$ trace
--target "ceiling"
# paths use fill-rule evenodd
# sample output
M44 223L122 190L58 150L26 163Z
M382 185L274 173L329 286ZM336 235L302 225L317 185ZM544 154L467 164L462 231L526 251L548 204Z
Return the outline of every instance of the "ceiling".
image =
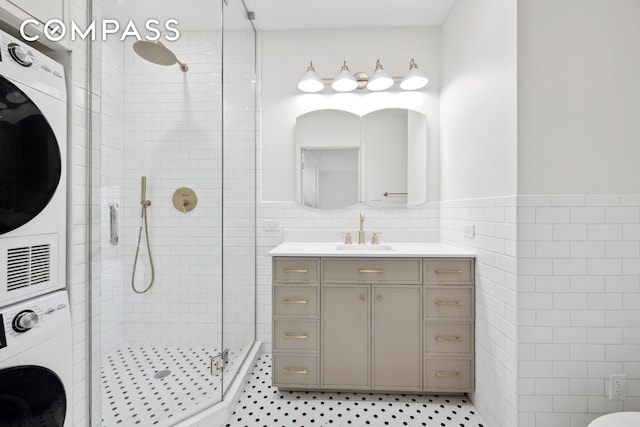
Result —
M254 27L259 30L327 29L338 28L436 26L442 23L455 0L228 0L232 5L233 13L228 17L225 11L225 20L229 26L246 25L246 18L238 12L242 10L240 2L244 1L248 10L255 13ZM194 31L219 28L220 5L216 0L188 0L189 8L182 2L163 0L103 0L104 17L116 18L125 24L131 18L144 28L144 21L149 18L157 18L161 20L172 18L179 19L182 31Z
M320 29L374 27L438 26L442 23L455 0L243 0L248 10L256 13L254 24L258 30Z

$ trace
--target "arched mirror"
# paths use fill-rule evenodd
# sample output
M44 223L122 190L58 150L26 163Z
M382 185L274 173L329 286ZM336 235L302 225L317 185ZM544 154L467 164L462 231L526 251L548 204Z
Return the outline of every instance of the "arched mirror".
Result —
M377 207L413 206L425 202L427 198L427 116L411 110L394 108L374 111L361 117L342 110L318 110L301 115L296 119L297 201L303 205L322 209L341 208L360 202Z

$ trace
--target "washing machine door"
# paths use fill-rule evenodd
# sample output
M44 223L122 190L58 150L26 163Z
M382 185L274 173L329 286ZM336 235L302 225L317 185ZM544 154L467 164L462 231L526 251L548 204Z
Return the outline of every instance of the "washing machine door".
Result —
M50 427L63 427L66 415L66 396L63 384L59 377L49 369L38 366L19 366L0 370L0 426L9 427L45 426Z
M61 177L61 153L54 132L41 111L21 89L5 77L0 76L0 236L29 222L44 209L53 196Z

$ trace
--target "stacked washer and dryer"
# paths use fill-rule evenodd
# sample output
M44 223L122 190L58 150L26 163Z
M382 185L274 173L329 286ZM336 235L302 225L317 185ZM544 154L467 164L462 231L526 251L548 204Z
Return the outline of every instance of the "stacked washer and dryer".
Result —
M71 427L72 387L72 337L69 298L65 289L66 239L66 195L67 105L66 86L63 66L27 44L0 31L0 427L24 426Z

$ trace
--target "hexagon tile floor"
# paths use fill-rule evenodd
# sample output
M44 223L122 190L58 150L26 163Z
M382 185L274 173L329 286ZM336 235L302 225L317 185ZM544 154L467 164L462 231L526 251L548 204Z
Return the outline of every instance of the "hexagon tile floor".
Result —
M388 394L319 392L282 392L271 386L271 356L265 354L260 357L231 417L225 427L326 427L330 426L343 427L423 426L430 427L487 427L486 423L466 396L428 396Z

